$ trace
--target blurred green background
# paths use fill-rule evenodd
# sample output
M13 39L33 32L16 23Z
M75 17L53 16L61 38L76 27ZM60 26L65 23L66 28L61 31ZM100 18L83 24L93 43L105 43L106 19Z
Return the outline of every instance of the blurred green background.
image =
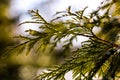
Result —
M10 46L14 44L15 44L15 43L12 38L13 32L15 28L16 24L18 20L17 19L17 15L16 17L12 17L9 13L10 5L10 0L0 0L0 11L1 9L0 14L0 55L1 57L4 53L3 49L4 50L6 47L6 46ZM18 70L20 66L17 64L13 64L13 63L9 58L9 57L5 59L1 59L0 62L0 79L3 80L19 80L20 78L21 77L17 76L19 74L19 70Z

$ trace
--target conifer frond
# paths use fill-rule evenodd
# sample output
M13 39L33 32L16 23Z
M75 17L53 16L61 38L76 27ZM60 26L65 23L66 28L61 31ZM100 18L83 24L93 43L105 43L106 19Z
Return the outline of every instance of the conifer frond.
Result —
M58 14L62 14L51 21L46 21L38 12L38 10L30 10L31 16L32 14L32 20L34 21L29 21L21 23L20 25L26 23L35 23L40 24L39 27L39 31L29 29L25 31L29 33L29 35L30 35L26 41L27 42L22 43L15 47L16 48L21 46L23 45L27 46L24 48L27 50L26 54L28 54L34 46L39 50L39 49L43 51L47 48L48 45L52 45L52 51L56 47L58 43L63 42L63 44L62 48L64 49L63 53L69 53L68 50L69 52L72 46L73 48L73 40L78 36L83 36L89 38L88 40L84 41L79 45L80 47L76 50L72 52L72 57L70 57L70 59L65 61L62 65L48 69L48 72L44 72L38 76L37 77L38 79L43 80L65 80L64 76L67 72L72 71L73 71L73 79L78 80L91 80L96 76L102 77L103 80L105 80L114 79L119 72L116 71L120 69L119 59L120 60L119 44L116 44L115 39L117 36L119 30L118 28L119 22L117 19L117 25L113 25L111 21L111 18L108 13L110 8L114 3L110 2L99 7L99 8L88 15L84 15L84 13L87 8L86 6L83 10L72 12L70 7L65 11L55 13ZM96 26L97 27L101 28L101 33L95 34L93 30ZM63 21L59 21L60 18L64 17L68 17L69 16L68 20ZM104 8L107 11L102 14L104 15L100 15L100 10L101 12ZM107 29L107 32L103 30L106 26L107 25L107 28L110 28L114 30ZM106 34L109 33L114 33L115 32L115 33L114 37L112 35ZM109 36L111 39L111 36L114 38L110 40L109 41ZM25 38L27 37L21 36L18 37ZM117 29L112 27L117 26ZM117 67L112 66L117 64ZM56 20L58 20L58 21L54 21ZM110 27L108 27L109 24ZM114 42L111 41L113 40Z
M19 24L19 26L23 24L29 23L33 23L37 24L35 23L40 24L47 24L47 21L39 14L39 10L29 10L29 12L31 15L33 21L26 21Z

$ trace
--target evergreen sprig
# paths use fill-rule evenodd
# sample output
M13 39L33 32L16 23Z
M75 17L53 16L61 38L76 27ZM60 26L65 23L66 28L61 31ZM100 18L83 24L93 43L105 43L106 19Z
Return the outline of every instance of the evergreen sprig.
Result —
M25 31L28 32L30 36L28 37L22 36L18 36L18 38L22 38L26 39L24 42L19 45L18 45L14 48L17 48L21 46L25 46L27 50L26 54L28 54L33 47L35 46L36 50L40 50L44 51L47 47L47 46L51 45L51 48L53 51L56 46L57 48L57 43L61 42L62 41L64 42L63 49L69 51L72 46L73 48L73 40L76 39L77 36L81 36L88 37L89 39L81 43L79 48L76 50L72 52L72 56L61 65L59 66L55 66L52 68L48 69L48 72L44 72L38 76L37 75L37 79L44 80L65 80L65 78L64 77L67 72L72 71L73 73L73 79L76 80L91 80L96 76L103 79L104 80L106 80L115 79L117 75L118 76L120 68L120 63L119 65L120 58L119 45L114 42L110 42L112 41L105 39L107 38L101 38L104 36L108 36L105 34L95 34L93 30L96 27L104 28L107 25L111 24L111 18L108 13L111 7L115 2L109 2L109 0L108 1L108 3L104 4L101 6L99 8L88 15L85 15L84 13L87 8L86 6L83 10L81 10L74 12L71 11L71 7L68 7L67 11L57 12L56 15L60 14L63 16L60 16L50 21L46 21L39 13L38 10L30 10L30 12L32 16L32 21L26 21L20 24L21 25L27 23L35 23L40 24L39 31L34 30L30 29ZM64 21L57 20L63 17L67 17L69 16L68 20ZM102 15L100 15L101 10L105 10L104 14ZM116 38L117 34L116 35L112 38ZM65 39L64 41L62 40Z

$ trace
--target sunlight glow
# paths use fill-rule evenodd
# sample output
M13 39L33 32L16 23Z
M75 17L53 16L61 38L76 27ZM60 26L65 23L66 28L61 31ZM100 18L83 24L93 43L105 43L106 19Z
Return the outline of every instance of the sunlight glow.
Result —
M44 1L48 1L46 0L13 0L12 3L14 5L13 8L20 12L25 12L29 10L30 9L34 8L35 5Z
M70 6L71 6L73 11L77 10L82 9L87 6L88 6L88 9L86 10L86 14L90 12L91 11L95 10L98 6L103 0L23 0L25 1L21 0L13 0L12 4L15 6L12 7L13 13L14 11L13 15L14 15L19 12L22 13L23 13L20 17L20 23L27 20L29 20L32 18L28 18L31 16L28 16L28 10L36 8L38 6L40 12L43 17L47 18L49 20L54 17L52 16L58 11L65 11L69 5ZM21 31L24 32L26 28L27 29L31 28L34 29L32 28L36 29L39 29L35 27L32 27L33 25L32 26L28 24L30 26L28 27L21 27Z

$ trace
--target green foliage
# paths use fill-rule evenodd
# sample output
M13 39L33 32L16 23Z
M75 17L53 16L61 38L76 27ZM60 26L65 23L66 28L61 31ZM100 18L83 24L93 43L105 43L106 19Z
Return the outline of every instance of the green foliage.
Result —
M65 11L61 12L57 12L56 15L60 14L62 15L50 21L46 21L39 13L38 10L30 10L30 12L32 16L32 21L26 21L20 24L21 25L27 23L32 23L39 24L39 29L38 31L34 30L27 30L25 31L29 33L29 36L18 36L18 38L20 38L24 39L22 43L19 45L15 46L15 48L19 48L25 46L26 52L27 55L30 52L32 48L37 51L45 51L45 49L49 46L51 47L51 51L53 51L57 45L58 43L62 42L64 43L62 47L63 47L65 53L69 53L68 50L69 52L72 46L73 48L73 41L77 36L81 36L88 37L89 39L85 41L84 41L79 45L80 47L72 52L72 56L61 65L59 66L55 66L52 68L48 69L48 72L44 72L38 76L37 77L38 79L43 80L52 80L50 79L59 80L65 80L64 76L67 72L72 71L73 71L73 79L76 80L91 80L96 76L103 79L104 80L116 79L119 75L120 65L119 63L120 59L119 44L116 43L116 38L118 35L120 29L118 27L120 23L119 22L117 18L116 20L117 24L113 22L114 20L115 19L111 20L114 16L109 16L109 11L111 7L115 2L114 2L107 0L107 3L104 4L104 1L98 9L87 15L83 14L87 8L87 7L82 10L76 11L77 12L72 12L70 7ZM95 34L93 30L96 27L101 28L101 31L97 34ZM59 20L64 17L68 17L68 20L62 21ZM101 11L105 11L103 13L105 14L101 15L100 14Z

